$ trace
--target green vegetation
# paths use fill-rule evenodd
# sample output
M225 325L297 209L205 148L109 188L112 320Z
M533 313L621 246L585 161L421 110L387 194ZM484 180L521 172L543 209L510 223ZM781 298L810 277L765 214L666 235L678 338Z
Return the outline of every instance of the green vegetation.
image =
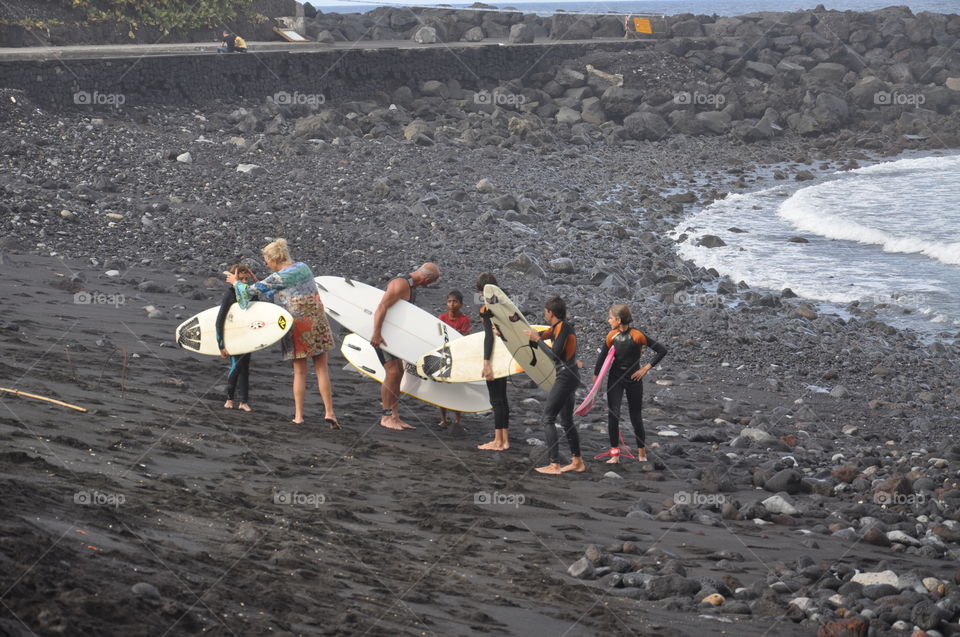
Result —
M129 26L131 30L141 27L155 27L166 33L174 29L186 30L215 27L233 20L250 7L252 0L152 0L148 2L141 0L59 0L63 5L80 13L79 21L81 25L88 23L118 22ZM1 20L0 24L20 26L27 29L43 29L63 23L57 20L38 20L30 18L18 20Z

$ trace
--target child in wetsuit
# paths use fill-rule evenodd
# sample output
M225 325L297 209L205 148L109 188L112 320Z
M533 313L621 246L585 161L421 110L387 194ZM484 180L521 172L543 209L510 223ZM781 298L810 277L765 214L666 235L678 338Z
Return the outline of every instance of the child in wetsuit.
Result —
M439 320L450 326L464 336L469 334L471 328L469 316L461 312L463 304L463 294L458 290L451 290L448 294L446 305L448 311L438 316ZM447 416L447 410L441 406L440 411L441 419L439 425L442 429L448 427ZM461 423L462 412L454 411L456 425Z
M549 393L544 406L542 420L545 432L547 450L550 464L536 469L539 473L556 474L572 471L583 472L586 468L581 455L579 433L573 421L573 414L575 393L580 383L579 368L576 358L577 346L577 338L574 329L566 317L566 304L562 298L556 296L546 301L544 309L544 317L550 327L546 330L541 332L525 330L532 343L544 339L553 339L553 344L550 351L556 366L556 381ZM559 443L555 425L558 414L570 448L571 460L569 465L561 467L559 463Z
M224 340L224 323L231 307L236 301L236 295L232 285L224 294L216 322L216 335L221 357L230 359L231 365L228 375L227 390L228 396L223 408L233 409L235 396L239 402L238 406L242 411L250 412L249 399L249 370L251 358L251 353L234 356L229 354L225 347ZM240 264L233 264L225 274L235 274L239 280L249 285L257 281L256 277L248 267Z
M626 392L630 418L637 440L637 459L641 462L647 461L645 446L645 434L642 419L643 377L664 358L667 352L666 348L639 330L631 327L632 314L628 306L616 303L610 308L608 319L611 330L606 336L594 369L594 382L599 373L611 347L614 348L614 361L610 368L607 381L608 427L610 446L608 463L618 463L620 458L620 441L619 416L623 396ZM645 345L657 354L651 362L641 367L640 362Z

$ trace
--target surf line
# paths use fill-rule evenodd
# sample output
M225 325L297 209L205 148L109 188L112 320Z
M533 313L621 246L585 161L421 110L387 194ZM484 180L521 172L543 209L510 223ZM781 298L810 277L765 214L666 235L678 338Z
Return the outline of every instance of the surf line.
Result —
M85 408L54 399L41 396L13 389L5 388L0 387L0 391L11 393L15 395L32 398L70 408L82 412L86 412L89 411Z

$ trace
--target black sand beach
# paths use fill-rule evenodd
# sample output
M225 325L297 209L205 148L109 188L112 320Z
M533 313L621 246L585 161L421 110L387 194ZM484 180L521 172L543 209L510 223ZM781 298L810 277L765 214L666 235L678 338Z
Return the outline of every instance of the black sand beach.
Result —
M556 124L523 134L503 110L457 118L456 107L430 97L410 107L429 122L405 140L405 122L379 112L386 129L366 138L342 113L324 115L334 132L295 133L310 114L258 104L97 112L45 112L20 92L7 92L0 110L4 132L0 178L0 385L85 407L86 412L0 393L0 635L41 635L469 635L770 635L955 634L960 631L960 489L957 485L960 349L953 338L929 342L874 320L870 306L851 306L846 320L786 291L754 290L677 258L669 232L692 207L778 179L804 179L912 148L941 153L958 125L956 110L936 115L945 134L918 140L854 119L831 134L811 136L788 130L767 139L675 134L653 142ZM263 275L260 248L275 237L287 237L294 257L321 274L350 276L377 286L427 260L438 262L443 276L421 296L421 307L438 314L451 287L466 293L466 313L477 316L471 281L491 270L533 320L553 293L567 297L581 339L580 358L591 368L612 301L631 304L639 327L667 346L670 355L647 377L645 419L652 463L610 466L591 459L607 448L604 410L579 418L588 472L547 478L531 471L542 460L541 391L519 377L511 384L511 449L500 454L475 450L493 434L490 415L465 415L462 428L439 430L437 409L404 398L401 413L417 430L399 433L377 427L379 386L330 357L340 431L327 430L316 389L309 394L306 424L291 425L290 371L274 347L253 356L251 414L222 409L227 365L177 349L172 332L183 319L218 303L224 289L217 273L242 259ZM237 164L260 166L244 175Z

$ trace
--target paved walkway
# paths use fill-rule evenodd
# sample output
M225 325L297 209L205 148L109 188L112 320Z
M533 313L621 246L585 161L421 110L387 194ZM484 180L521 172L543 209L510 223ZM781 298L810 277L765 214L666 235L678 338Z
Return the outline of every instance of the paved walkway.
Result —
M143 56L198 55L216 54L217 42L205 43L91 45L0 48L0 61L50 59L91 59L126 58ZM627 44L642 41L637 39L626 40L622 38L595 38L590 40L559 40L543 39L530 44L510 44L504 40L486 39L480 42L468 42L421 44L408 40L394 40L339 42L331 45L313 42L306 43L272 42L248 42L249 53L306 53L329 50L376 50L381 49L448 48L452 49L498 45L503 46L553 46L558 44L615 43ZM245 55L237 53L230 55Z

